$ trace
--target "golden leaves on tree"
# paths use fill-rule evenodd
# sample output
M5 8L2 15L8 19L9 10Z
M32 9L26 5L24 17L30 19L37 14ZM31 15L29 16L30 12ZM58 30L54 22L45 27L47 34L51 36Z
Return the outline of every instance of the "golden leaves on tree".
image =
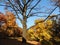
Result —
M54 23L50 20L46 20L48 21L43 22L43 19L40 20L35 20L35 25L28 30L28 34L30 37L28 38L32 39L36 39L35 40L39 39L41 42L43 39L43 35L44 37L45 40L48 40L53 37L49 34L50 28L52 28L52 23Z

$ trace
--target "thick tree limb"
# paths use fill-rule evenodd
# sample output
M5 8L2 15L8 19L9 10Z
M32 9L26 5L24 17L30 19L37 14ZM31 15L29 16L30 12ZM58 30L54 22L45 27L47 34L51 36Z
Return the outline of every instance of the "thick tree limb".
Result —
M27 5L28 8L34 0L30 0L30 1Z
M26 4L24 4L23 11L23 13L26 13L27 9L27 7L28 3L32 0L28 0Z
M28 5L28 3L32 0L28 0L26 4L24 5Z

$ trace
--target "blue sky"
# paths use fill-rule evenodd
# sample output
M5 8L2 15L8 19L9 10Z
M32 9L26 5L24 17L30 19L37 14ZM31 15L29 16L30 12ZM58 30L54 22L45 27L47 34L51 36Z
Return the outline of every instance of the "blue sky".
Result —
M48 0L42 0L38 6L36 7L40 7L39 6L43 8L41 9L43 11L48 11L46 10L44 9L46 8L50 8L49 9L53 7L50 5L51 3L50 4ZM33 24L34 26L34 20L42 18L47 18L45 17L39 17L33 16L35 17L30 17L27 21L27 23L28 27L27 25L28 28L32 26ZM58 8L51 14L59 14L59 9ZM5 13L4 7L1 7L0 5L0 12ZM18 19L17 21L16 21L19 26L22 27L22 25ZM49 15L47 14L41 14L43 13L39 14L42 16L43 15ZM42 7L46 7L44 8ZM34 1L34 3L35 3L35 2Z

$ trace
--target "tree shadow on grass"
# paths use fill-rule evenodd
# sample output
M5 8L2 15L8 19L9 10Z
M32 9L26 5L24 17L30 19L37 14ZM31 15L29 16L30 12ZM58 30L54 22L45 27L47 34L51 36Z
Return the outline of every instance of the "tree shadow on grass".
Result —
M0 39L0 45L33 45L28 43L23 43L15 39Z

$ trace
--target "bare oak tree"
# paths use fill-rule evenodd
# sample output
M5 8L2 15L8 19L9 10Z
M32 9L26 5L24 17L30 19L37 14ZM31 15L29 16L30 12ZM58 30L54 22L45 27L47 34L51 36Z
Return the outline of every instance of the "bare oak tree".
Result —
M45 13L47 12L40 12L40 6L37 5L40 4L41 0L0 0L0 6L4 6L6 10L7 9L13 12L14 12L15 16L18 18L21 23L23 27L23 36L26 40L26 36L27 26L27 19L34 16L38 16L40 15L40 13ZM57 7L55 7L49 14L48 16L45 20L48 18ZM23 18L20 17L21 15L22 17ZM37 8L37 6L38 6L38 7ZM35 10L35 11L34 12L34 10ZM38 15L38 14L39 14L39 15Z
M15 14L20 21L23 27L23 37L26 39L27 24L26 23L27 23L27 20L29 17L31 17L31 16L35 16L35 14L37 14L37 13L42 13L38 11L37 12L34 12L32 13L33 10L35 10L35 7L40 3L41 0L37 0L37 1L36 0L1 0L0 6L5 6L5 9L9 9L10 11L14 11L15 12ZM19 13L23 18L22 19L20 18ZM36 1L35 3L33 2ZM3 4L2 4L3 3ZM37 9L37 8L36 8Z

